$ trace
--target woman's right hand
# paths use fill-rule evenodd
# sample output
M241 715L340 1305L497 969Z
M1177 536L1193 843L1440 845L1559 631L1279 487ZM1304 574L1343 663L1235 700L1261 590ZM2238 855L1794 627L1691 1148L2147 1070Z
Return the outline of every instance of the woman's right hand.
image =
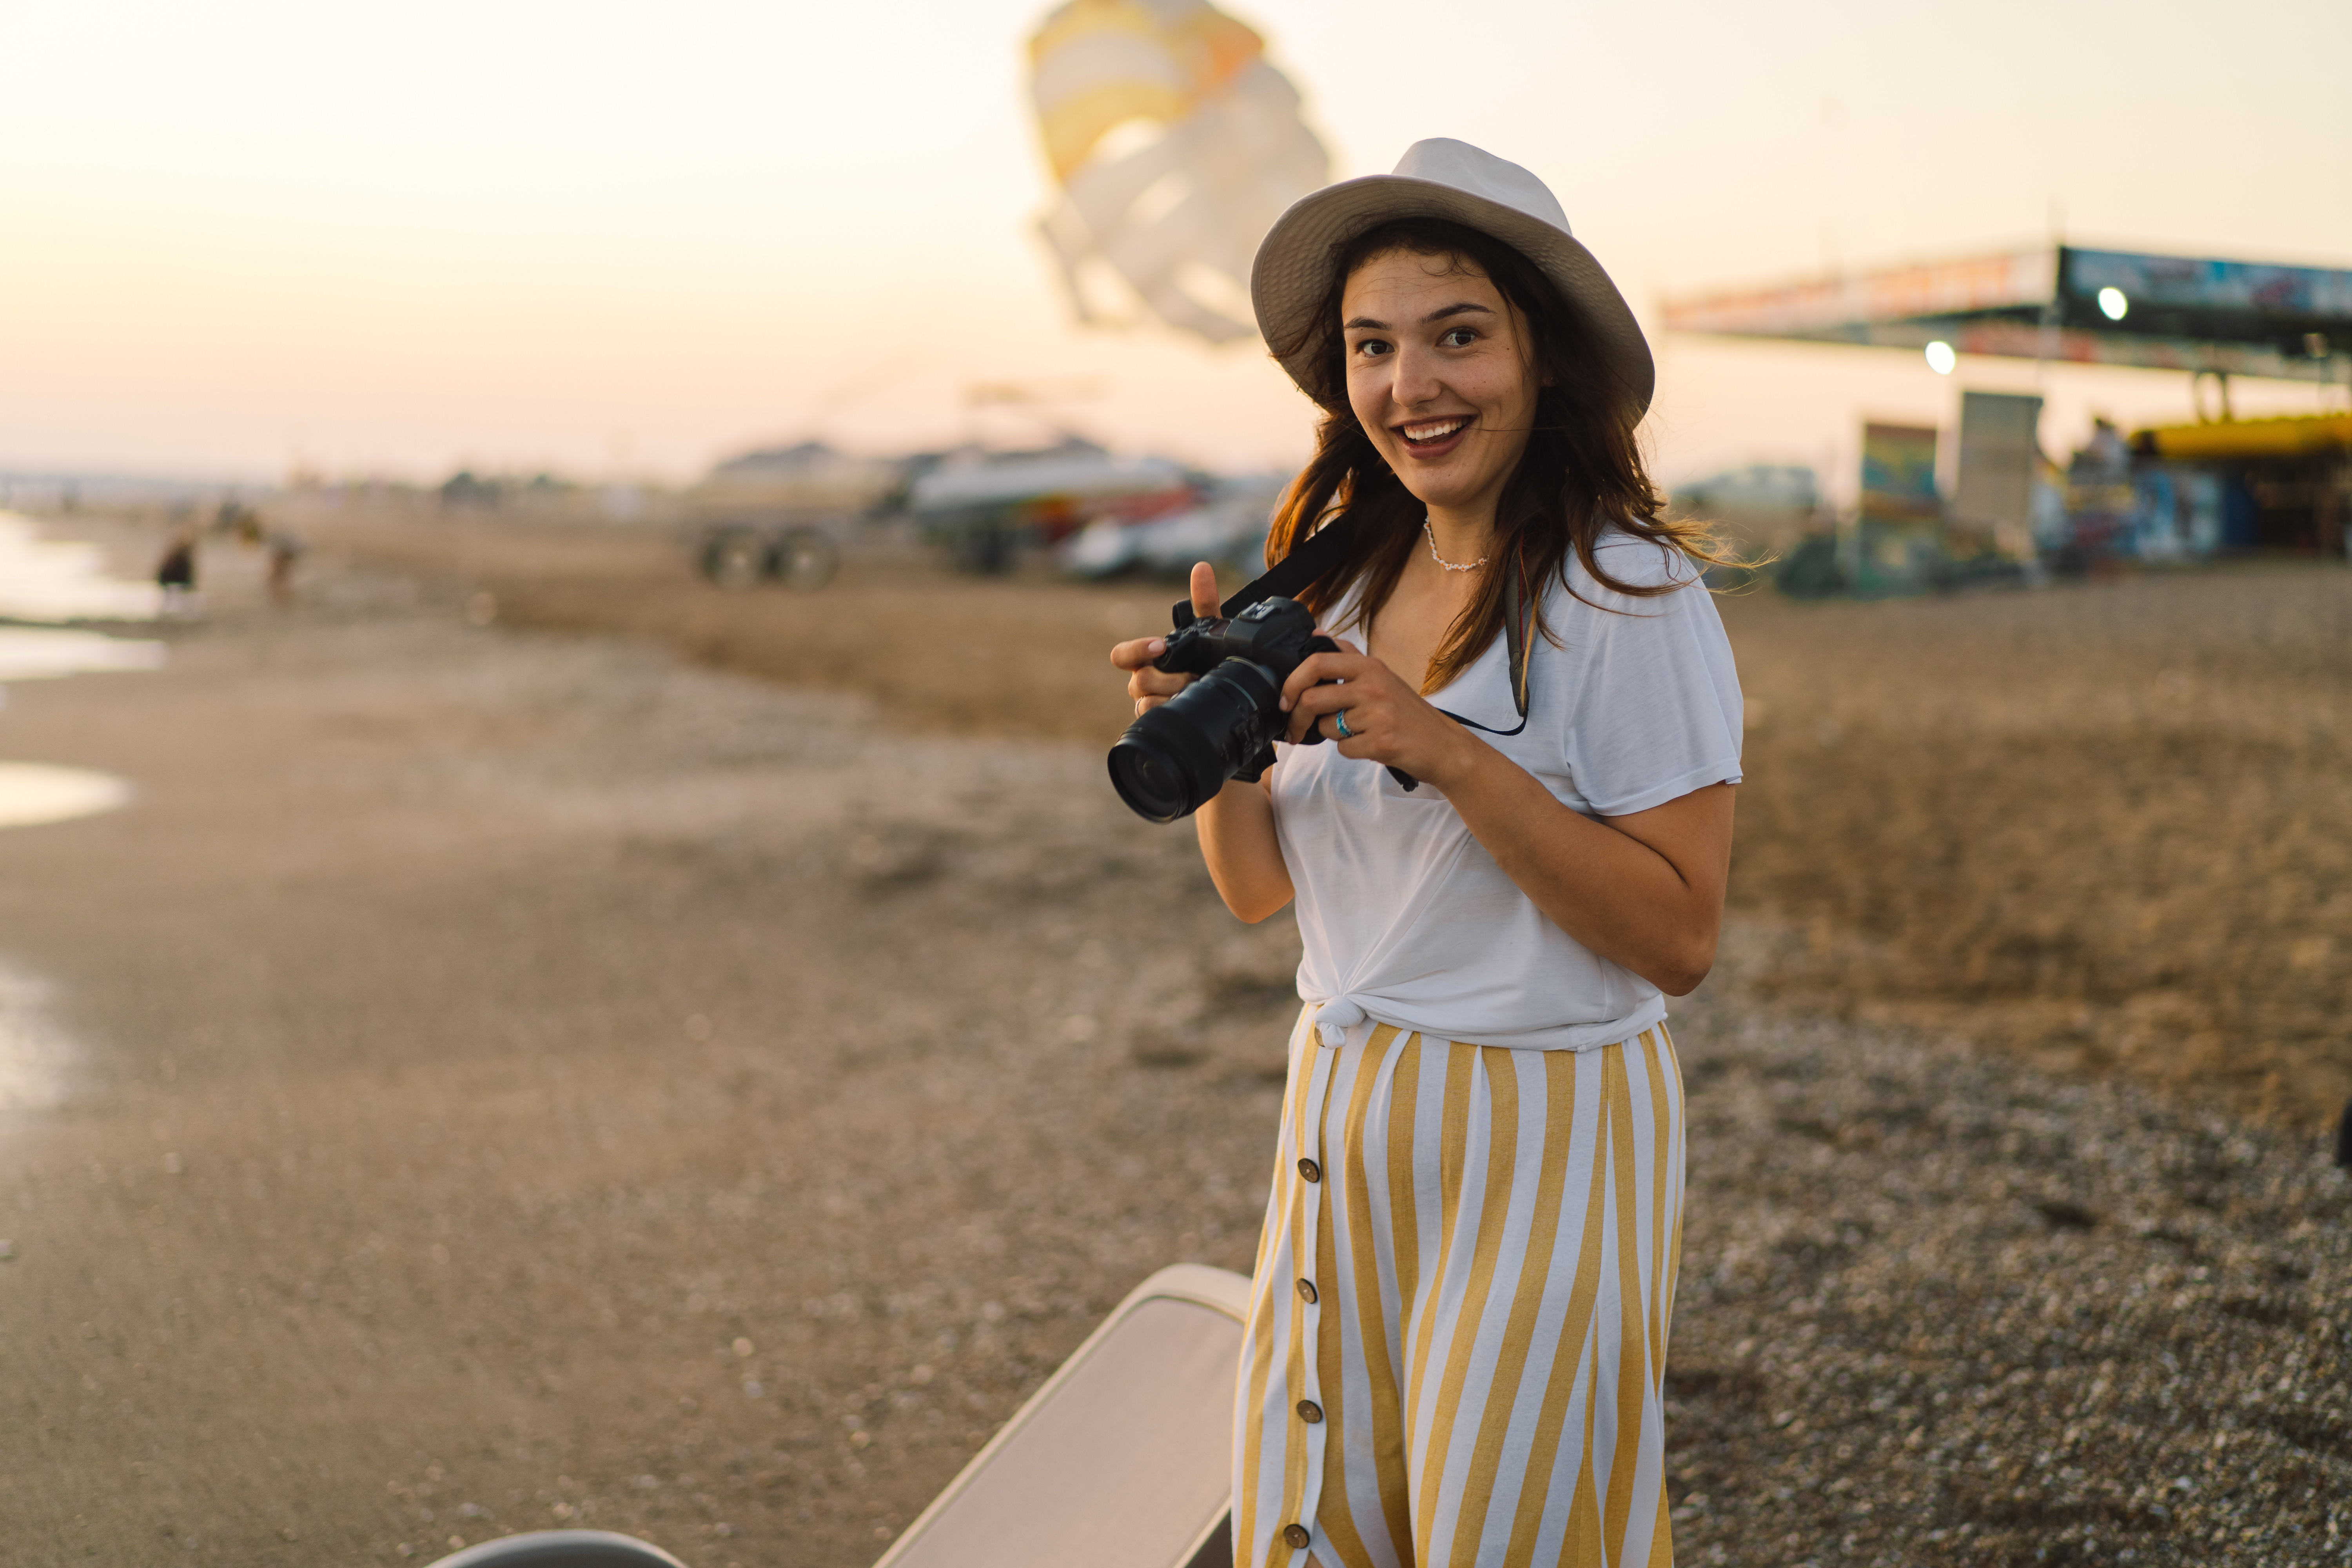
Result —
M1129 672L1128 686L1137 716L1167 700L1196 679L1192 675L1165 672L1153 668L1153 662L1166 651L1167 639L1164 636L1135 639L1116 644L1109 654L1113 666ZM1196 616L1213 616L1221 613L1214 570L1209 563L1196 563L1190 576L1190 598Z
M1228 908L1243 921L1255 924L1286 906L1295 894L1278 841L1266 782L1270 774L1253 784L1232 779L1192 816L1207 868ZM1195 677L1161 672L1151 665L1165 651L1168 638L1156 637L1122 642L1111 650L1112 664L1129 672L1129 689L1139 716L1183 689ZM1221 613L1214 568L1202 562L1192 570L1189 595L1195 616L1214 616Z

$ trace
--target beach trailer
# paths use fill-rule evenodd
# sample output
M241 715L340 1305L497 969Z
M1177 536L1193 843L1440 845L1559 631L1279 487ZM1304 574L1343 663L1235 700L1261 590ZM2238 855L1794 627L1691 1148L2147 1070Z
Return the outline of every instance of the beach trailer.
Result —
M1066 436L1053 447L1032 450L990 451L974 448L958 450L914 478L908 492L908 509L922 536L945 549L963 570L984 574L1006 572L1023 550L1057 544L1100 519L1134 525L1199 508L1212 488L1209 477L1164 458L1118 456L1082 437Z
M685 494L688 540L697 571L719 587L740 592L773 583L805 592L823 588L838 570L842 544L901 480L899 464L844 454L817 440L751 450L721 461Z

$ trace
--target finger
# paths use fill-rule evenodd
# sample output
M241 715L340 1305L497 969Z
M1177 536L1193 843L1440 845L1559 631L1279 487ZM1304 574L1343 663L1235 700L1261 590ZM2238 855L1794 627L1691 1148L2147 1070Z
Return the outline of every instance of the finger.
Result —
M1386 713L1374 713L1363 705L1342 708L1318 717L1314 721L1324 735L1329 739L1341 755L1358 760L1374 754L1376 749L1382 747L1384 740L1391 741L1395 738L1388 733ZM1339 730L1343 717L1349 731L1343 736Z
M1118 668L1133 670L1146 667L1166 651L1166 639L1162 636L1125 641L1116 644L1110 651L1110 661Z
M1157 671L1148 666L1132 673L1128 684L1130 697L1149 696L1160 699L1171 697L1184 689L1192 679L1191 676Z
M1348 713L1350 734L1343 739L1360 741L1371 722L1363 706L1350 704L1339 687L1317 687L1291 715L1286 735L1293 744L1300 742L1315 732L1330 741L1343 740L1338 733L1338 714L1344 710Z
M1322 686L1312 689L1305 695L1290 716L1286 733L1292 743L1298 743L1319 726L1321 733L1328 738L1336 738L1333 725L1323 722L1349 702L1344 687ZM1351 729L1359 728L1358 714L1350 717Z
M1207 562L1199 562L1192 567L1190 579L1190 595L1194 614L1203 617L1216 617L1220 613L1221 601L1217 592L1214 565Z
M1310 743L1319 736L1328 738L1331 732L1329 727L1322 722L1324 716L1321 712L1302 710L1289 715L1285 738L1292 744Z
M1366 694L1352 683L1322 683L1308 688L1299 694L1292 708L1297 712L1313 716L1330 713L1345 708L1360 706L1366 701Z
M1310 656L1297 666L1285 682L1281 705L1286 711L1295 706L1300 693L1319 685L1333 681L1358 682L1373 674L1380 667L1361 655L1318 653Z

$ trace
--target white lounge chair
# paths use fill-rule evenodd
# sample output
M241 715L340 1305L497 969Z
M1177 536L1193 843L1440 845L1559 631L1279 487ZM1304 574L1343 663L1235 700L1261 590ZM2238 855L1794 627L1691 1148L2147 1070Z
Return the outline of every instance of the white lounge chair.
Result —
M1231 1443L1234 1390L1249 1290L1245 1277L1202 1266L1179 1265L1158 1271L1130 1293L893 1544L875 1568L1217 1568L1230 1564Z
M875 1568L1230 1568L1231 1441L1234 1392L1248 1295L1245 1277L1204 1266L1179 1265L1160 1270L1131 1292L883 1554ZM547 1531L485 1542L439 1561L432 1568L680 1568L669 1555L628 1538L592 1531Z

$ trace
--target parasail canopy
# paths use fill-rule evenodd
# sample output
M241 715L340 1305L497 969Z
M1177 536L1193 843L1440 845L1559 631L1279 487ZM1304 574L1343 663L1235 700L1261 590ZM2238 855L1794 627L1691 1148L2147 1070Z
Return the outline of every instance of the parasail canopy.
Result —
M1263 57L1263 40L1252 28L1202 0L1070 0L1048 15L1030 42L1033 94L1045 148L1061 194L1040 224L1081 321L1108 324L1131 316L1102 302L1102 273L1112 274L1163 323L1221 343L1255 335L1246 290L1250 264L1260 240L1288 205L1328 182L1328 155L1301 118L1299 94Z

